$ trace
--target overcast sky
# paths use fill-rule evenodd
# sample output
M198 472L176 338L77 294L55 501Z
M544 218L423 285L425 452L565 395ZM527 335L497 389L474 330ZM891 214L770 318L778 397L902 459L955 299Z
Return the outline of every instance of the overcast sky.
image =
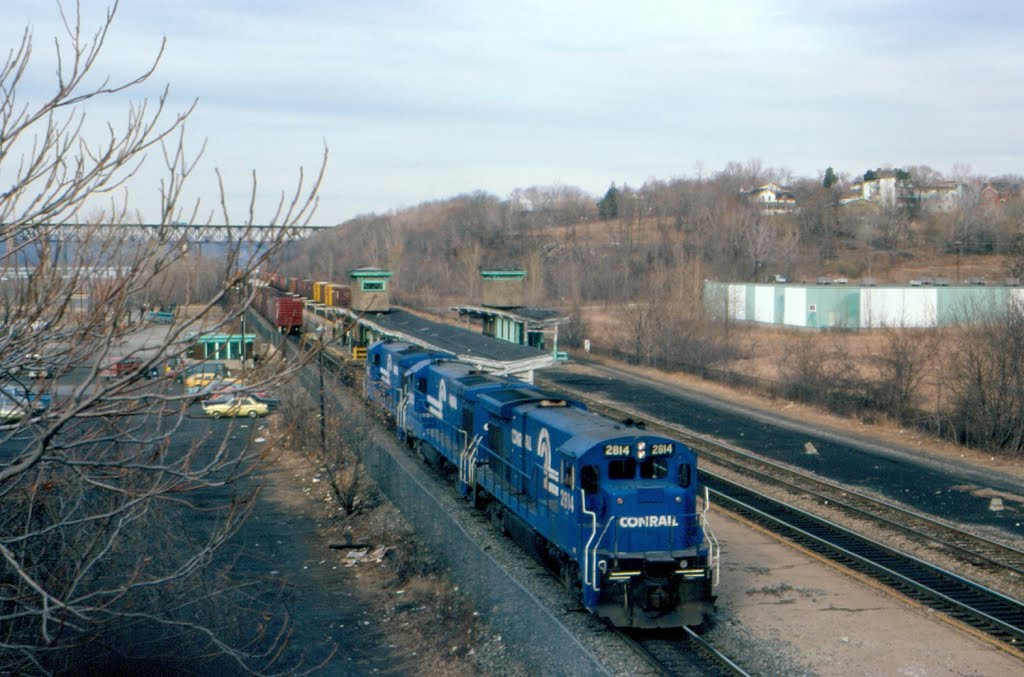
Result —
M298 167L314 168L325 143L331 153L317 223L334 224L368 211L379 213L479 189L504 197L516 188L565 183L599 196L613 182L619 185L719 172L729 161L753 161L816 178L829 166L849 175L880 166L928 165L949 175L957 163L985 175L1024 172L1024 3L956 0L697 0L605 2L506 0L502 2L289 0L124 0L98 71L122 78L143 66L166 36L168 44L160 68L143 93L154 94L169 83L176 110L199 101L187 128L191 147L208 146L194 187L207 205L214 192L213 167L227 177L233 213L240 215L251 171L268 194L294 184ZM3 45L13 47L23 25L32 25L38 64L51 63L58 16L52 0L4 0ZM154 164L132 193L145 217L156 216ZM52 86L52 68L36 68L26 89L37 95ZM123 104L89 110L90 120L122 119ZM85 24L96 25L103 2L83 0Z

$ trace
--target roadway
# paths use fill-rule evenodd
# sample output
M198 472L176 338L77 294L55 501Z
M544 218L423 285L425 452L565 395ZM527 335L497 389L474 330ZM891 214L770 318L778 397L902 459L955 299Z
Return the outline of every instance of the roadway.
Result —
M393 654L375 612L338 570L340 557L324 551L316 514L294 509L281 501L281 490L267 491L278 483L273 465L261 463L254 472L217 487L225 472L239 470L233 466L210 478L211 485L193 492L165 494L152 502L153 512L134 516L135 529L143 528L149 551L140 551L135 543L126 543L125 557L112 553L103 561L103 575L128 577L144 555L155 558L153 567L175 558L180 562L195 554L191 551L223 522L225 506L231 506L233 499L255 493L252 513L208 565L194 602L170 614L186 618L193 609L200 620L220 629L226 639L253 650L266 650L274 643L280 622L287 622L288 632L279 657L271 667L271 672L300 666L308 668L325 661L322 674L387 674L402 658ZM246 674L234 660L209 655L210 646L195 637L163 630L143 622L132 627L128 636L106 634L70 659L76 664L95 666L95 674ZM198 444L197 463L218 453L255 463L266 445L273 443L269 419L212 419L203 415L200 405L192 404L182 417L135 416L128 436L139 440L168 441L162 459L184 458ZM38 435L38 425L32 424L0 443L0 468ZM125 419L86 421L66 434L80 440L92 429L125 424ZM55 407L85 372L77 370L62 377ZM146 382L147 389L181 394L180 383ZM50 463L44 476L59 482L62 465ZM74 505L63 505L66 520L84 517ZM122 655L114 647L136 648L145 643L148 652ZM101 489L91 489L90 498L100 500Z

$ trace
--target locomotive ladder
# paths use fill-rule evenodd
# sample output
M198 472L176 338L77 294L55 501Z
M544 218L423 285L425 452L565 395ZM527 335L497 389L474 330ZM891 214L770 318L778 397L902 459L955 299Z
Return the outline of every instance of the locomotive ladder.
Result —
M605 525L599 537L597 533L598 527L596 512L587 510L585 501L586 493L581 487L580 492L580 505L583 513L591 518L591 532L584 547L583 558L583 565L584 585L588 585L596 591L600 591L599 578L597 571L597 549L615 518L611 518Z
M409 393L403 390L401 398L396 409L396 429L400 439L404 441L407 436L406 422L407 420L407 410L410 403Z
M478 449L482 439L482 435L476 435L469 442L464 444L459 455L459 479L462 484L470 490L475 483L475 462Z

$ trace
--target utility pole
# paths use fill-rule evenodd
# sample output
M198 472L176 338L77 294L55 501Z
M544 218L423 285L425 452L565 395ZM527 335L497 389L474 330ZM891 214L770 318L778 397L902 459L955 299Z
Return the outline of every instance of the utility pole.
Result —
M327 449L326 428L325 395L324 366L323 361L323 335L321 334L319 343L317 356L319 377L319 404L321 453L322 458L326 458Z
M243 382L245 381L246 371L246 359L247 361L246 346L245 323L247 308L242 308L240 316L241 338L241 369Z

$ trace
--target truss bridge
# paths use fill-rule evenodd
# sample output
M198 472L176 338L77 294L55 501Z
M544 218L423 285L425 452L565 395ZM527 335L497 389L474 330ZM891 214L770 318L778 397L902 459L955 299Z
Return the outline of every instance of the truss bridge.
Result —
M276 241L280 238L287 240L303 239L316 232L325 230L334 226L312 225L239 225L191 224L180 222L169 224L79 224L75 223L41 224L23 227L16 238L24 240L39 237L54 241L72 242L122 240L156 240L166 242L207 243L230 242L267 243Z

